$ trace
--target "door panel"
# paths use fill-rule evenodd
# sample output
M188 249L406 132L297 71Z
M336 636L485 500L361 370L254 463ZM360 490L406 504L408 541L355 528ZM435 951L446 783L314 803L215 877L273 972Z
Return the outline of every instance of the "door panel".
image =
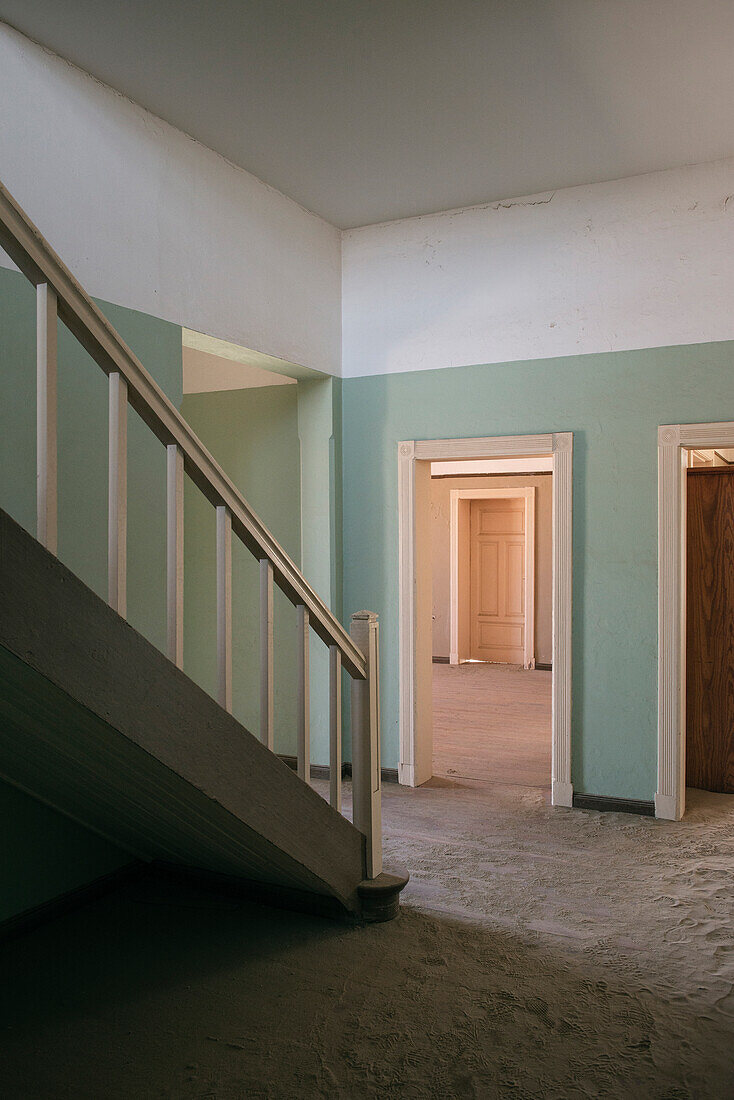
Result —
M479 534L522 534L524 529L524 506L520 511L508 509L501 511L481 508L479 522L480 526ZM493 502L482 502L488 504Z
M734 793L734 467L701 467L687 472L687 576L686 661L686 785L707 790Z
M473 500L470 507L471 659L504 663L523 663L525 639L525 503L523 497L485 500Z
M524 630L521 624L479 622L480 644L486 647L522 647Z
M500 596L499 585L500 581L499 568L501 549L499 542L495 540L482 540L478 543L478 552L480 560L478 576L478 585L477 598L478 612L480 616L498 616L500 612Z
M508 540L506 544L507 552L506 595L506 611L508 615L524 617L525 588L524 584L525 576L525 544L523 539L522 541Z

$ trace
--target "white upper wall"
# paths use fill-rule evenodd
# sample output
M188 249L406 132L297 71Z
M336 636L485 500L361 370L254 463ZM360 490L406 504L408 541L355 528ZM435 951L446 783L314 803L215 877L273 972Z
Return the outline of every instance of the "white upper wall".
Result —
M734 159L695 166L347 231L342 240L343 294L343 375L356 376L731 339L734 327Z
M286 360L331 373L339 373L341 349L339 230L68 63L0 23L0 179L86 289L94 295Z
M297 365L352 376L730 339L734 337L734 159L351 230L344 233L68 63L0 24L0 178L90 293Z

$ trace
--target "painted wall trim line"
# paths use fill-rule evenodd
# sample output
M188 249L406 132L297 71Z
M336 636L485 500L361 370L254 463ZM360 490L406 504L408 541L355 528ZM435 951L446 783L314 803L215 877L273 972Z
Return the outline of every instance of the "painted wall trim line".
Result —
M400 723L400 760L398 775L401 783L415 787L431 778L432 730L422 711L417 721L416 635L418 627L416 611L416 468L418 463L446 459L504 457L516 455L553 455L553 508L552 531L553 560L552 753L552 805L571 807L573 799L571 772L571 663L572 593L572 478L573 432L532 435L398 442L399 631Z
M636 814L644 816L655 816L655 803L651 800L641 800L594 795L580 793L573 796L573 807L579 809Z
M658 774L655 801L656 817L678 821L685 813L685 746L686 724L685 672L686 664L686 603L685 599L686 561L686 449L734 448L734 422L663 425L658 428Z

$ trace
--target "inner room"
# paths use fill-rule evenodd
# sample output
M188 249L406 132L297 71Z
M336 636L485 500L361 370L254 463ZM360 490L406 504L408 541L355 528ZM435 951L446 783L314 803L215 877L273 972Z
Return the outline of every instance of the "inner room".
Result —
M542 456L431 462L430 502L432 565L432 625L433 773L438 778L470 780L485 784L551 789L552 599L552 457Z

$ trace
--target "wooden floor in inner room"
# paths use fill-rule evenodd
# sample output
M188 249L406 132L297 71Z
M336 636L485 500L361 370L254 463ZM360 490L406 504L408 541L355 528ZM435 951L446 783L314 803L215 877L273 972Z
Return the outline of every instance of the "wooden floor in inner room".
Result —
M433 664L434 750L433 765L434 775L466 778L497 784L537 787L550 787L551 772L551 671L523 670L520 666L469 663L456 666Z

